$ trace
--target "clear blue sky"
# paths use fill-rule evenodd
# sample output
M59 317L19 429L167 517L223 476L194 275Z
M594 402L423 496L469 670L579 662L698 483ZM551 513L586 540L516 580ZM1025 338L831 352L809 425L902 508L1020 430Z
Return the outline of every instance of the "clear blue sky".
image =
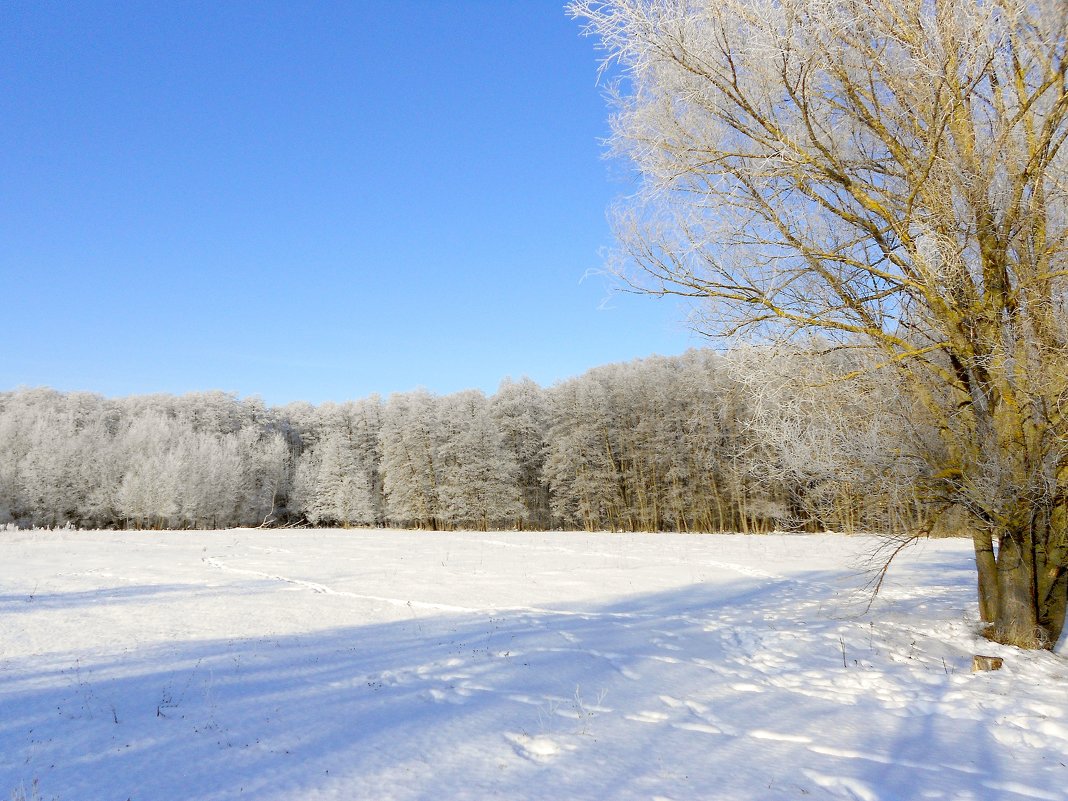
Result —
M697 343L681 323L683 312L665 301L609 294L606 279L582 277L601 266L600 249L612 243L604 212L612 199L634 189L625 166L602 159L607 116L594 45L554 0L443 0L372 2L5 2L0 9L0 389L41 385L114 395L218 389L262 397L268 402L343 400L423 386L441 394L471 387L492 391L506 374L549 384L597 365L657 353L678 353Z

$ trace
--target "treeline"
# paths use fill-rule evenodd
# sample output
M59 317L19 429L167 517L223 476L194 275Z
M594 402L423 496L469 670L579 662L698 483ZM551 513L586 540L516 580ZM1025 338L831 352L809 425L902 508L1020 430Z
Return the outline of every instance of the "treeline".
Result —
M529 380L505 380L492 398L474 390L443 396L420 391L319 406L301 403L275 408L220 392L111 399L91 394L27 388L0 394L0 523L41 526L168 528L214 528L244 525L395 526L433 529L466 528L719 531L788 530L882 530L915 524L925 511L915 489L921 476L903 456L904 442L926 436L876 370L845 382L841 378L860 367L853 351L812 348L744 348L725 355L705 350L602 367L545 389Z

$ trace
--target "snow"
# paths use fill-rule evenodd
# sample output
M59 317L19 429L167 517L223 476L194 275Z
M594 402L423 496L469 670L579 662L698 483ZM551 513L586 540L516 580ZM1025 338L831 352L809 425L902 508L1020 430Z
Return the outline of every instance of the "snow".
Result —
M1068 772L1068 653L1025 653L976 638L971 544L958 540L929 541L903 553L869 612L862 566L875 541L841 536L767 536L236 530L217 532L4 532L0 539L0 799L38 780L41 799L163 801L182 799L733 799L951 799L1066 799ZM1002 656L1001 672L970 673L973 653Z

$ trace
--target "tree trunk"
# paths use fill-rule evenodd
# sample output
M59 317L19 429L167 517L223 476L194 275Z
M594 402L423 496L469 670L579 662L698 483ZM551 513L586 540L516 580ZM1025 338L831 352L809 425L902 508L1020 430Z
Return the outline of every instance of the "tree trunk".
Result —
M1054 648L1062 633L1068 608L1068 569L1064 566L1063 539L1059 527L1061 520L1056 514L1053 526L1049 517L1040 514L1031 516L1030 527L1020 531L1007 531L1000 534L996 565L997 575L993 639L1026 648ZM980 541L976 539L976 556L980 574L980 611L984 615L983 564L989 559L981 551Z
M997 613L995 617L994 639L1000 642L1025 648L1041 647L1047 639L1039 627L1035 589L1034 556L1029 538L1015 532L1000 535L997 559Z
M978 581L979 620L984 623L993 623L997 620L998 604L998 575L997 564L993 547L992 537L989 530L980 530L973 535Z
M1039 624L1048 636L1048 648L1054 648L1059 640L1063 630L1068 606L1068 570L1054 566L1045 568L1051 579L1048 583L1048 589L1039 600L1039 611L1038 620Z
M1038 565L1037 580L1038 622L1048 634L1050 648L1055 647L1063 631L1068 603L1068 504L1060 503L1052 511L1048 520L1048 528L1042 541L1042 547L1037 549Z

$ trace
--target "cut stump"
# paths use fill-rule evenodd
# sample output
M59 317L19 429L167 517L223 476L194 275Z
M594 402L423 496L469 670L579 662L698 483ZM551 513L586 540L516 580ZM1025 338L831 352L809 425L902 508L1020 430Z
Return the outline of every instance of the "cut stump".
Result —
M999 657L980 655L973 656L972 672L1000 670L1003 665L1003 659Z

